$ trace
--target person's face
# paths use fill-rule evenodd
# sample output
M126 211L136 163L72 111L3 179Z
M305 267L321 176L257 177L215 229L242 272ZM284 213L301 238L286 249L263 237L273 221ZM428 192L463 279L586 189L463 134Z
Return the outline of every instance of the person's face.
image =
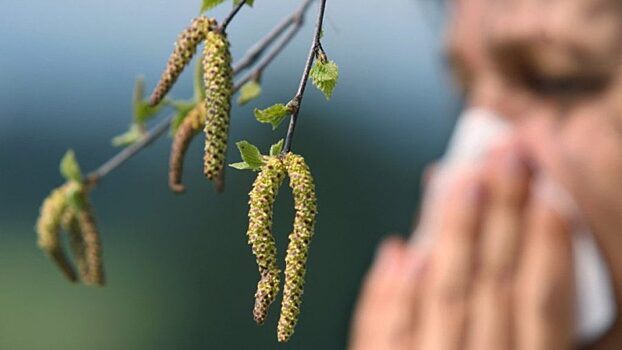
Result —
M518 117L533 100L561 101L580 100L584 97L597 95L604 96L621 86L619 68L622 61L622 3L616 0L456 0L454 15L448 38L448 51L451 63L471 105L477 105L497 110L500 114L513 119Z

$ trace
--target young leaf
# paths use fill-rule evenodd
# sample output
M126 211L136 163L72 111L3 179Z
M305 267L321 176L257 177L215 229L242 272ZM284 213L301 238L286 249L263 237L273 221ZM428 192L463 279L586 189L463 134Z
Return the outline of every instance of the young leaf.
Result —
M251 80L243 85L240 90L240 94L238 100L238 105L243 105L255 99L260 96L262 89L260 83L255 80Z
M144 134L144 130L138 125L134 123L130 127L125 133L119 135L114 137L111 141L112 145L116 147L127 146L132 144L139 140Z
M211 9L224 2L226 0L203 0L202 2L202 6L200 12L201 13L202 13Z
M250 169L256 170L260 168L264 163L262 155L257 147L244 140L236 143L236 144L240 152L243 161L247 164Z
M246 2L246 6L247 5L251 7L253 6L254 2L254 0L247 0ZM237 6L241 1L242 0L234 0L234 6Z
M171 133L174 134L182 123L185 118L191 110L195 108L196 104L195 102L174 101L172 103L177 113L176 114L171 123ZM203 103L202 101L197 103Z
M71 149L66 152L61 161L60 166L60 171L63 177L69 181L73 181L80 182L82 181L82 174L78 164L75 157L75 153Z
M135 106L139 103L144 99L144 95L145 87L144 78L141 74L136 79L136 80L134 88L132 102L133 100L133 105Z
M83 188L82 184L73 183L67 188L66 197L67 201L71 207L77 211L80 211L86 208L86 203L85 198L83 194Z
M193 80L194 92L194 100L198 103L205 100L205 90L203 76L204 72L203 71L203 66L202 62L204 57L201 55L197 60L195 64L195 68Z
M270 156L277 156L282 151L284 143L284 140L282 139L277 142L277 143L272 145L270 149Z
M338 67L334 61L323 62L320 60L316 60L310 72L310 77L313 83L325 96L327 100L330 100L334 89L337 83L338 77L339 76Z
M235 163L229 164L229 166L238 170L249 170L253 169L248 163L244 162L237 162L239 163Z
M134 106L134 118L135 122L140 123L144 123L157 114L161 109L164 103L161 103L155 106L150 106L148 101L142 100L137 102Z
M144 78L140 75L136 80L132 99L133 105L133 109L134 121L138 123L143 123L152 117L160 111L162 107L162 104L152 107L149 104L144 98Z
M254 113L257 120L262 123L269 123L273 125L273 130L277 128L286 116L292 112L288 106L281 104L276 104L264 110L255 109Z

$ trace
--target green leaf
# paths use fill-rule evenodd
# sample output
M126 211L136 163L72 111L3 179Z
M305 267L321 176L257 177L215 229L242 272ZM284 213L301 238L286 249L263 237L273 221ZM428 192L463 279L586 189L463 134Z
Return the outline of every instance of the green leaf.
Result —
M226 0L203 0L200 12L202 13L211 9L224 2Z
M263 157L257 147L244 140L236 143L236 144L240 152L242 158L244 162L248 165L248 169L257 170L264 164ZM241 165L236 165L241 167Z
M161 109L164 103L161 103L156 106L150 106L148 101L144 99L144 78L140 75L136 80L132 101L133 103L133 115L135 123L144 123L152 117L156 115Z
M235 163L229 164L229 166L238 170L251 170L253 169L248 163L244 162L237 162L239 163Z
M254 5L254 0L247 0L246 2L246 6L247 5L251 7ZM242 0L234 0L234 6L237 6L241 1Z
M197 59L195 65L195 69L193 81L194 91L194 98L197 103L205 99L205 92L203 76L204 71L203 70L203 65L202 63L203 59L203 55L200 55Z
M145 86L144 81L144 76L140 75L136 78L136 79L134 88L132 101L134 106L135 106L142 101L143 101L144 97Z
M316 60L310 72L310 77L313 83L325 96L327 100L330 100L334 89L337 83L338 78L339 74L338 67L334 61L323 62L320 60Z
M254 113L257 120L262 123L269 123L273 125L273 130L277 128L286 116L291 113L291 109L287 106L283 104L276 104L263 110L255 109Z
M152 107L146 100L142 100L135 103L134 108L134 118L135 122L140 123L144 123L156 115L162 109L163 103L157 105Z
M86 209L87 205L85 196L84 195L83 188L82 184L73 183L68 189L66 193L66 197L69 204L72 207L76 210L79 211Z
M62 159L60 163L60 172L65 179L69 181L73 181L80 182L82 181L82 174L79 166L77 162L75 157L75 153L70 148L65 154Z
M190 102L180 101L173 101L172 103L174 107L177 112L171 123L171 134L174 135L174 134L182 123L188 113L196 107L196 103L194 101ZM201 103L203 102L198 102Z
M270 149L270 156L276 156L280 154L283 148L284 142L284 140L282 139L277 142L277 143L272 145Z
M201 8L200 13L202 13L211 9L221 4L222 3L226 1L224 0L203 0ZM254 0L247 0L246 3L247 5L252 7L254 3ZM233 2L234 6L236 6L242 1L240 0L234 0Z
M262 91L261 86L256 80L251 80L243 85L240 90L240 94L238 100L238 105L243 105L259 97Z
M128 146L138 141L144 134L144 129L138 124L135 123L130 126L130 128L124 133L114 137L111 141L112 145L116 147Z

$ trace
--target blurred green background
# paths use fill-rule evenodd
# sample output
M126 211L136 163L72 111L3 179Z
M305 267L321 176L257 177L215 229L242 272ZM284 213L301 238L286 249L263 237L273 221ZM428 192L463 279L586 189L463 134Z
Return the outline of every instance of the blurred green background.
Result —
M264 326L257 328L252 318L253 293L259 275L245 236L248 191L253 180L253 173L228 170L226 193L217 195L201 174L201 146L196 141L187 157L185 181L190 191L179 197L167 189L167 167L170 138L162 139L105 179L93 196L103 240L108 284L103 290L69 284L38 249L33 228L42 199L61 182L57 163L67 148L74 148L84 170L92 169L118 151L109 145L111 137L124 131L131 117L131 92L136 75L144 73L149 89L155 84L179 31L198 13L199 1L129 0L90 1L78 0L1 0L0 21L0 349L21 350L56 349L273 349L342 349L346 346L350 316L362 277L373 256L376 244L389 232L408 233L418 201L420 176L424 165L441 154L460 105L442 60L443 10L431 2L419 0L355 1L328 1L324 48L341 67L339 84L330 103L311 87L304 101L293 149L306 157L315 177L319 201L318 225L311 250L301 318L290 344L276 345L277 305ZM254 121L251 109L289 100L295 92L310 42L315 5L301 34L264 74L264 95L249 106L233 108L231 141L246 139L265 150L286 133L283 125L276 132ZM234 57L240 57L249 46L298 5L298 1L258 0L253 9L244 9L229 29ZM274 229L282 262L293 215L291 196L285 185L276 206ZM172 93L178 97L191 96L191 74L186 72ZM224 5L212 12L219 19L227 13L231 5ZM240 156L232 145L227 159L234 163Z

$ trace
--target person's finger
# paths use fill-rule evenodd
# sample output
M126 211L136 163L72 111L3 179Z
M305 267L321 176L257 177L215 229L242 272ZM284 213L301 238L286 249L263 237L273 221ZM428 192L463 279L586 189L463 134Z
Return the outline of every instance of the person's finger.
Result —
M574 275L572 257L572 249L568 224L559 215L548 207L542 200L536 199L530 201L528 210L527 225L516 284L515 307L515 328L516 350L570 349L573 338L575 292L574 291Z
M417 277L418 267L421 263L418 256L412 247L407 247L401 239L393 237L386 240L379 249L377 258L365 281L354 317L350 348L358 350L365 349L407 349L410 343L409 329L413 318L411 305L415 301L412 297L413 291L418 288Z
M430 191L429 188L432 183L433 183L435 175L437 174L439 165L436 163L430 163L424 170L421 180L421 190L424 195L423 198L421 208L418 208L413 216L412 223L410 230L411 234L415 235L417 230L425 215L425 201ZM412 236L411 239L414 242L417 238Z
M470 325L468 339L470 349L509 349L511 344L512 312L511 286L518 253L525 201L529 190L529 173L516 148L511 145L507 145L493 154L487 165L486 183L489 195L484 213L479 249L479 262L474 284L471 306L471 315L474 322Z
M535 114L531 121L520 127L521 138L529 153L542 168L548 174L561 184L571 197L570 204L566 210L574 217L578 217L577 212L584 218L598 245L610 272L615 301L618 306L622 305L622 256L617 248L622 246L622 237L618 229L621 225L622 207L619 194L622 190L619 179L622 172L622 139L617 134L619 129L610 123L611 119L594 107L594 110L577 112L566 117L563 126L555 122L555 118L540 118ZM597 348L622 348L622 322L616 322L598 343Z
M476 175L468 175L459 180L446 200L440 225L440 236L432 254L425 280L427 285L422 302L421 318L414 323L420 327L417 333L418 338L414 341L418 348L440 350L447 349L457 349L463 347L463 338L467 312L467 303L469 296L475 253L476 238L481 214L480 209L483 195L480 180Z

